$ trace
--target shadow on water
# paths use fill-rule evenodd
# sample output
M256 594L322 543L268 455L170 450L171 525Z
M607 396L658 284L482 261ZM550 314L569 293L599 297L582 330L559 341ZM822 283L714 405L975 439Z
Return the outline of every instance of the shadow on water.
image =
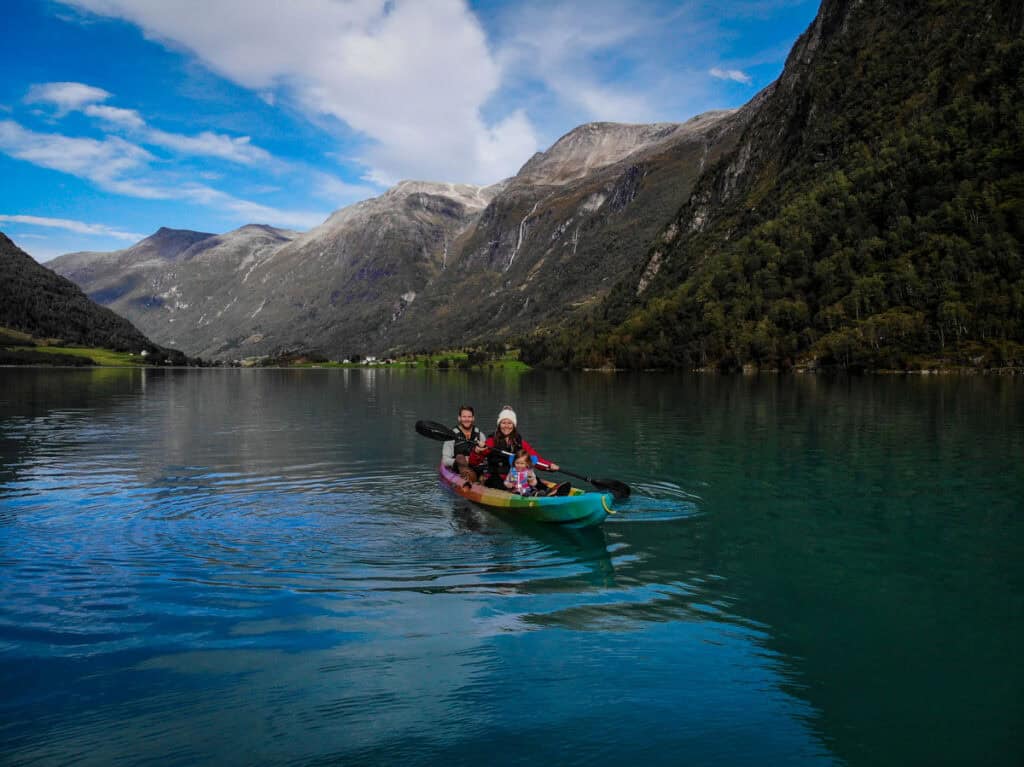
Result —
M614 584L614 567L607 546L606 533L601 525L573 526L538 522L516 518L513 514L483 509L467 501L460 499L452 501L451 517L454 528L462 533L516 540L521 547L526 542L529 554L506 566L511 572L541 567L547 569L551 576L525 579L519 587L532 591L540 588L538 581L548 580L559 581L566 579L565 567L577 567L576 571L564 586L570 588L610 586ZM558 563L559 568L551 568L552 563Z

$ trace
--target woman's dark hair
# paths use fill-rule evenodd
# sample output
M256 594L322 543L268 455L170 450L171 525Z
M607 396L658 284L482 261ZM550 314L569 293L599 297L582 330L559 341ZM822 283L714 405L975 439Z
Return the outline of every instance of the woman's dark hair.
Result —
M458 412L461 416L461 411L468 411L475 416L475 411L473 407L469 405L464 405L459 406Z
M521 447L522 439L515 424L513 424L512 430L509 434L507 440L502 433L499 426L494 432L493 437L495 446L513 453Z

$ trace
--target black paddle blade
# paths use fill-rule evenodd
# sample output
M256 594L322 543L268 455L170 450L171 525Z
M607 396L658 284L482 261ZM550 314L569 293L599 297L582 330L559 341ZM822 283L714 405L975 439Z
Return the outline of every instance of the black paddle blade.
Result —
M600 490L606 490L612 493L618 501L628 498L631 493L631 488L625 483L612 479L591 479L590 481L593 486Z
M422 436L438 441L447 441L454 440L455 436L450 428L439 423L431 421L420 420L415 423L415 430Z

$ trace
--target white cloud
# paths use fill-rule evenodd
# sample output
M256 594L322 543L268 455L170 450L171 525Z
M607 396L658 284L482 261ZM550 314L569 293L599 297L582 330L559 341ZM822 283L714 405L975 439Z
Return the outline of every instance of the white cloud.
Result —
M24 100L28 103L38 103L51 104L57 107L58 115L63 115L70 111L82 109L86 105L104 101L112 95L103 89L75 82L52 82L32 86Z
M65 0L68 4L106 16L124 19L141 27L149 37L189 50L214 72L264 95L286 96L312 116L327 115L338 119L369 139L370 146L357 157L368 166L367 177L383 184L405 177L490 183L513 173L537 148L538 140L525 111L484 120L482 109L500 86L501 70L490 53L484 31L463 0L356 0L346 3L315 0L283 6L268 0L226 0L202 5L202 12L184 12L181 3L162 3L149 0Z
M141 129L145 127L145 122L136 110L125 109L103 105L89 105L83 110L86 115L97 118L110 125L128 129Z
M41 133L26 129L14 121L0 121L0 149L11 156L41 166L88 179L103 188L113 191L121 191L125 175L143 168L154 158L144 149L117 137L109 136L102 140ZM142 186L131 185L135 190L132 196L158 198L164 196Z
M528 2L509 7L497 25L504 32L499 45L499 59L508 79L539 82L561 102L576 109L584 120L602 120L637 122L650 120L657 108L649 102L647 89L638 87L633 77L615 83L601 63L613 56L622 71L637 65L662 19L650 9L599 0L584 3L564 0L560 2Z
M145 143L160 146L186 155L215 157L245 165L252 165L258 163L269 163L274 160L268 152L250 143L250 136L235 137L204 131L194 136L181 135L150 128L141 133L140 139Z
M101 224L93 224L74 220L24 215L8 215L0 214L0 222L21 224L39 227L56 228L80 234L100 236L135 242L141 239L146 235L121 230ZM41 235L21 234L21 238L41 237Z
M104 190L127 196L146 199L183 200L222 211L234 212L242 221L308 229L326 219L327 212L283 210L242 199L208 186L192 182L183 183L171 172L154 170L150 165L156 158L145 149L115 136L107 136L103 141L28 130L12 120L0 121L0 150L13 157L88 180Z
M57 106L60 116L79 109L86 115L100 120L108 129L126 131L140 143L165 148L185 155L214 157L242 164L270 163L273 159L269 153L252 144L249 136L234 137L207 131L191 136L163 131L149 126L138 111L95 103L109 99L113 94L100 88L81 83L59 82L32 85L25 100L30 103L51 103Z
M714 78L728 80L744 84L752 84L752 79L749 75L742 71L733 69L725 70L717 67L709 70L709 74Z

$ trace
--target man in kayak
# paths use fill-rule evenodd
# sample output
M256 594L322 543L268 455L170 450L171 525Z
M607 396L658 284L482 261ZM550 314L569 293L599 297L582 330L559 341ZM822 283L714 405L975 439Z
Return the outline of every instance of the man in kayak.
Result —
M463 405L459 407L458 425L452 429L455 440L443 442L442 463L457 472L467 484L477 482L484 463L485 436L475 425L475 411L471 405Z
M556 471L560 468L558 464L543 459L519 433L517 429L517 416L511 406L505 405L497 417L497 429L492 436L487 438L485 451L487 462L487 476L484 483L489 487L505 490L505 481L511 466L510 458L521 450L526 450L538 468ZM553 494L567 495L571 487L568 482L557 487ZM547 495L544 484L538 482L536 495Z

